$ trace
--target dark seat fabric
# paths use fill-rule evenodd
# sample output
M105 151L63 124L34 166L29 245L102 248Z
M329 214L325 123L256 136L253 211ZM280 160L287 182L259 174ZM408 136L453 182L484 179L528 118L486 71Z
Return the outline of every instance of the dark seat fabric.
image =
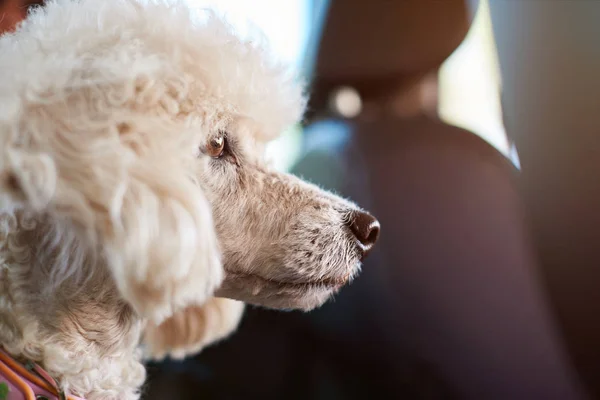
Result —
M522 162L521 194L530 216L531 228L544 282L565 342L584 384L594 398L600 398L600 212L600 158L598 152L600 148L600 75L600 53L598 49L600 1L566 1L555 0L542 2L528 1L490 1L491 17L503 86L503 111L507 132L513 137Z
M340 294L336 320L311 315L318 326L339 324L340 316L367 309L371 326L389 340L377 350L408 363L418 359L458 398L477 399L573 399L582 398L545 294L533 248L528 236L529 228L517 189L520 175L501 154L473 134L415 113L420 107L423 112L435 113L435 107L426 109L418 89L461 42L469 28L465 1L445 1L443 13L436 1L377 2L368 11L359 0L333 1L314 62L311 109L306 136L307 152L294 170L305 177L337 189L372 210L383 225L376 258L355 285L362 287L358 302L349 300L354 287ZM329 103L334 89L349 85L357 90L366 109L355 118L338 120ZM338 145L335 150L325 151L319 135ZM342 141L331 137L334 131L346 138ZM315 166L318 159L323 167Z
M323 331L332 330L341 338L356 324L363 324L362 348L380 335L378 344L366 358L375 363L387 360L389 365L397 362L406 371L415 371L425 364L440 385L458 398L477 399L580 399L540 284L517 189L518 172L507 159L474 134L427 117L387 119L370 122L318 122L307 129L307 153L294 170L298 174L321 183L331 180L331 171L336 171L337 190L367 206L378 216L382 225L381 241L373 259L350 289L341 293L336 307L311 314L309 321Z

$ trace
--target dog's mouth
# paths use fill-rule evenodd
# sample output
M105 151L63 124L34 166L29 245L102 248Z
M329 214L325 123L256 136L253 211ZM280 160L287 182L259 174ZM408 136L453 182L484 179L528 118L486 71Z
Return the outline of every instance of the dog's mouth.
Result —
M250 278L258 280L269 285L276 285L281 287L294 288L299 288L320 287L334 289L339 289L348 283L351 279L351 273L342 278L324 278L319 280L309 281L287 281L279 279L269 279L261 276L261 275L253 273L247 273L235 272L227 274L226 280L231 277L231 279Z
M254 273L234 272L227 272L225 279L220 289L216 291L216 296L231 298L255 305L278 309L298 309L306 311L313 309L321 305L330 297L352 280L353 274L349 273L344 277L329 277L312 281L290 281L266 278Z

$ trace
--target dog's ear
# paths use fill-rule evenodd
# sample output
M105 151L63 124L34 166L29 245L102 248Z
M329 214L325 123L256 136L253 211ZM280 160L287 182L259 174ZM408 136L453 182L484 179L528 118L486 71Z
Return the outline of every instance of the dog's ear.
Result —
M160 127L152 126L115 136L111 128L108 116L106 129L89 134L83 130L64 129L60 123L67 125L69 110L50 103L40 112L23 116L29 124L45 127L43 134L35 135L25 129L17 142L11 141L8 134L0 138L0 209L8 212L21 208L47 214L76 228L92 250L101 252L122 295L140 315L158 322L190 304L203 304L220 284L223 276L220 253L209 202L193 176L195 160L188 148L171 139L181 129L177 124L164 122ZM80 102L92 102L93 98L81 97ZM55 119L47 118L48 113Z
M216 342L225 338L236 329L242 317L244 306L242 302L221 298L212 298L201 306L191 306L179 311L159 325L148 324L145 330L143 340L143 347L146 352L146 357L153 360L160 360L167 356L177 359L182 359L187 356L197 353L204 348Z

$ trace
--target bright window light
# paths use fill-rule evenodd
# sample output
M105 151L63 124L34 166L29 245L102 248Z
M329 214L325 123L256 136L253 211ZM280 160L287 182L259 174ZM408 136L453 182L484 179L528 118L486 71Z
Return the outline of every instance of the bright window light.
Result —
M500 98L500 83L499 70L488 4L488 0L482 0L470 30L465 40L441 67L439 78L440 83L439 92L439 113L441 118L447 122L474 132L490 143L505 155L514 157L513 151L508 143L503 125Z
M277 58L295 68L300 69L309 34L310 24L309 18L311 2L304 0L186 0L192 8L209 8L224 16L243 37L251 33L256 27L264 34ZM288 170L299 155L301 144L301 127L292 127L278 139L270 143L267 149L267 157L274 167L281 170Z

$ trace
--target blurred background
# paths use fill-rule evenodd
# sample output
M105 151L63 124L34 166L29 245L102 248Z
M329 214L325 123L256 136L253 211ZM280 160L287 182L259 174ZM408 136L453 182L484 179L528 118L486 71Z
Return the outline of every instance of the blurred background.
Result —
M437 114L444 121L473 131L504 154L512 154L513 149L508 143L502 124L499 97L499 73L495 46L492 31L488 1L483 0L474 13L474 19L467 35L459 46L436 70L437 87L428 88L433 94ZM244 35L253 35L258 31L264 35L272 47L273 53L281 60L299 71L302 78L310 82L315 54L329 7L329 0L186 0L193 7L201 9L209 8L224 16ZM279 169L289 170L301 155L301 126L284 134L282 138L271 145L270 150L272 160ZM435 2L429 1L428 7L435 7Z
M249 307L236 335L185 361L151 364L146 399L357 399L372 398L435 399L577 399L600 398L600 186L600 0L187 0L194 8L210 7L225 15L244 36L262 31L278 56L299 71L299 78L307 82L311 98L306 118L269 146L269 155L276 167L296 174L354 200L379 217L383 232L374 252L367 259L360 277L325 306L311 313L279 312ZM6 12L0 28L19 17Z

